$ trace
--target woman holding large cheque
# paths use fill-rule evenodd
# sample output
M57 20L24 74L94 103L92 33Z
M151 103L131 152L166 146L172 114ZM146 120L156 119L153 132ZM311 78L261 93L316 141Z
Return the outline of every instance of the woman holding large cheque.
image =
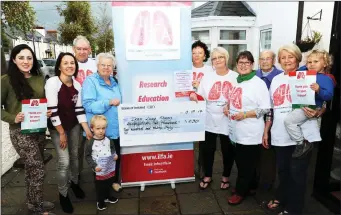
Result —
M276 160L278 169L279 183L274 199L267 202L263 202L263 207L272 211L283 210L278 214L301 214L303 210L308 166L312 155L311 150L307 155L300 157L300 159L291 158L296 146L296 142L290 139L288 132L286 130L284 122L287 116L292 110L292 102L290 94L289 81L288 73L292 71L296 71L302 58L301 52L297 46L293 44L280 47L278 54L278 61L285 72L278 75L273 79L270 89L270 94L274 109L273 121L269 120L266 124L263 140L263 145L265 148L269 148L267 135L270 128L271 128L271 144L274 148L276 153ZM305 115L312 119L302 124L302 131L305 139L310 142L321 141L318 124L316 118L314 118L317 113L315 110L308 108L304 108Z
M214 160L214 156L216 148L216 141L218 136L220 137L221 149L223 158L224 170L222 176L220 188L224 190L229 189L229 178L234 160L234 148L231 144L228 135L228 117L224 115L223 109L228 102L229 93L232 89L236 82L238 74L227 67L229 56L227 50L221 47L217 47L212 50L211 55L211 59L215 72L205 74L202 79L197 92L190 95L190 99L193 101L198 101L198 95L202 96L206 101L206 110L205 141L200 142L203 155L203 161L205 176L202 180L199 185L201 189L206 189L212 181L212 169Z
M229 107L229 114L230 122L229 135L232 142L236 144L235 151L235 159L238 170L238 175L236 185L236 189L232 196L228 199L228 203L232 205L240 204L250 190L255 189L257 185L256 180L256 167L259 155L259 146L262 142L262 138L264 129L264 121L263 117L265 113L269 112L270 108L270 102L268 90L266 85L260 78L256 76L256 72L252 70L254 59L252 55L249 51L244 51L238 54L236 62L239 75L237 78L237 84L230 94Z
M9 123L10 125L9 129L11 142L16 151L24 161L25 165L25 176L26 192L28 209L34 212L35 215L54 215L50 212L45 212L54 208L54 204L43 200L44 167L43 156L45 133L22 134L21 129L21 124L28 116L21 112L22 108L22 100L27 99L38 99L45 98L44 85L44 78L40 75L39 64L33 51L27 44L20 44L12 49L7 74L1 77L1 106L3 105L5 109L1 109L1 120ZM50 110L48 116L52 115Z

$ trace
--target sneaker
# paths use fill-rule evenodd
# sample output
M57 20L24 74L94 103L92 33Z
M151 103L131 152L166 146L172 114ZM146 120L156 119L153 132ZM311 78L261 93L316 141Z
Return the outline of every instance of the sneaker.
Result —
M101 211L105 210L106 208L107 210L107 207L105 203L106 202L97 202L97 209Z
M292 155L293 158L298 158L303 156L309 153L313 148L313 144L308 142L309 141L304 141L303 144L297 145L296 146L294 153Z
M110 197L104 200L105 203L109 203L114 204L118 202L118 198L114 197Z

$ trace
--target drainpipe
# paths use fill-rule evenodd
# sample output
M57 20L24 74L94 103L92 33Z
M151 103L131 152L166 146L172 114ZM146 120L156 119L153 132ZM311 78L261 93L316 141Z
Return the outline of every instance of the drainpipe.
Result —
M297 26L296 37L296 41L301 40L302 32L303 17L304 9L304 1L299 1L298 7L298 11Z

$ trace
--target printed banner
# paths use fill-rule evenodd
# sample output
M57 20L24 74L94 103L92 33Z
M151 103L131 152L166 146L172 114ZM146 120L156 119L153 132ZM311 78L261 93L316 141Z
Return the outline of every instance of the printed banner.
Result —
M176 151L148 152L149 153L135 153L122 155L122 177L125 183L129 183L139 181L149 181L170 179L185 178L193 177L194 173L194 162L188 162L194 160L194 150L178 150ZM130 167L134 167L133 171L123 171Z
M201 141L205 139L205 122L206 104L204 101L196 103L191 101L186 102L156 103L142 104L121 104L118 108L120 134L121 146L130 146L145 145L162 144L178 142Z
M134 103L141 102L145 103L146 102L167 102L171 100L169 95L171 94L172 90L171 86L172 82L170 78L165 76L158 75L148 76L150 75L146 75L142 76L135 76L134 80L134 84L132 88L133 92L134 92L133 101Z
M192 84L192 78L193 76L192 71L188 70L186 71L178 71L174 73L174 85L175 97L187 97L191 94L190 93L194 92Z
M174 72L181 71L191 70L192 66L191 56L191 2L123 2L113 1L112 6L114 39L115 45L115 51L117 62L117 71L122 94L123 104L130 104L147 105L152 102L154 104L181 102L188 101L188 97L176 97L174 90ZM122 167L121 172L122 184L123 188L128 182L130 186L138 186L148 180L150 184L161 179L166 183L174 179L194 180L194 171L193 142L172 142L174 143L152 145L122 146L121 151ZM167 153L171 151L186 151L189 153L184 156L173 156L171 165L167 165L167 168L177 169L177 172L161 169L157 169L153 166L152 172L145 169L141 156L146 155L163 153ZM135 156L140 156L140 158L132 162ZM155 39L159 34L162 37ZM186 164L189 168L184 168Z
M24 133L30 133L45 132L47 127L47 115L46 117L47 109L47 99L30 99L26 100L22 100L22 113L23 111L25 117L23 122L21 122L21 132Z
M298 71L294 72L289 72L289 80L290 92L293 106L294 106L301 105L299 106L315 105L315 91L313 91L310 87L311 84L316 83L316 72L314 71Z
M163 7L159 6L153 7L144 7L128 7L124 8L124 20L126 40L126 60L159 60L180 59L180 8L176 7Z

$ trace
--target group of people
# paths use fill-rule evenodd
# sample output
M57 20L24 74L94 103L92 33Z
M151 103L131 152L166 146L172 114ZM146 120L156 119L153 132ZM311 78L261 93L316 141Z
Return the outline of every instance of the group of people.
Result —
M269 50L263 51L260 55L259 61L260 69L253 70L255 59L250 51L241 51L236 58L236 72L228 68L229 54L223 47L216 47L209 53L206 44L199 41L192 44L193 74L194 80L192 84L196 91L190 94L190 101L206 100L206 114L205 141L199 142L199 162L204 174L199 184L200 189L206 189L212 181L212 170L216 148L217 137L219 136L223 160L223 170L220 188L224 190L231 188L229 179L232 167L235 161L238 172L236 184L231 196L227 200L230 205L239 205L248 195L254 195L259 185L260 174L267 173L268 183L273 183L277 165L279 181L275 196L272 200L263 202L263 207L267 210L281 214L302 214L305 192L308 166L310 161L313 143L321 140L317 118L324 114L326 102L331 100L336 82L330 72L332 64L331 56L325 50L314 50L307 54L306 66L298 67L303 58L300 49L294 44L285 45L279 48L277 59L283 70L279 70L274 66L276 59L275 53ZM306 70L316 74L316 82L309 87L315 92L315 106L302 106L292 105L289 83L289 73ZM203 64L210 58L212 67Z
M292 44L281 47L278 52L278 62L284 71L277 69L274 65L277 56L271 51L263 51L260 56L260 70L253 71L255 59L250 51L241 51L236 58L237 72L228 68L229 54L227 50L221 47L215 47L210 53L205 43L198 41L192 44L193 86L196 92L189 95L191 101L206 100L206 117L205 140L199 143L199 163L203 167L204 175L199 185L201 189L206 189L212 181L212 170L216 148L216 141L219 136L224 166L220 188L225 191L231 187L229 178L235 161L238 171L236 184L228 203L232 205L240 204L248 195L255 194L259 180L259 162L267 151L273 151L277 155L266 161L277 168L280 183L274 199L263 204L270 210L283 209L281 214L302 213L304 201L306 176L311 154L312 143L320 141L319 128L316 120L323 112L323 104L333 97L333 80L329 74L332 63L327 51L315 50L307 56L307 70L317 71L317 82L310 87L316 92L316 107L306 107L293 109L290 94L288 73L299 70L299 64L302 60L302 53L296 45ZM50 135L58 157L57 171L59 198L62 210L67 213L73 213L73 206L68 194L69 186L77 198L83 199L86 195L80 186L80 173L83 168L83 156L94 172L98 210L105 210L108 203L115 203L119 200L109 191L113 189L118 192L122 189L120 185L120 143L117 106L122 102L122 96L118 81L112 74L116 63L113 54L101 53L96 56L96 62L88 57L91 52L90 42L84 37L78 35L73 44L74 54L66 52L58 56L55 67L55 76L46 81L40 76L37 58L31 48L25 44L14 47L11 53L7 75L2 76L1 108L1 119L10 124L10 137L14 147L25 163L25 180L27 192L28 209L38 215L53 215L54 204L43 200L43 190L44 172L43 153L45 133L22 134L20 124L27 116L21 112L21 100L47 98L48 104L47 116ZM109 166L104 167L100 165L105 159L113 159ZM210 58L212 66L204 64Z
M48 107L46 114L48 118L47 126L57 155L57 173L59 197L61 208L66 213L73 213L74 208L68 194L69 187L78 199L84 199L86 195L80 185L80 173L83 168L83 160L85 154L85 159L93 170L97 197L97 210L103 210L107 208L107 203L116 203L118 200L110 190L121 191L120 180L120 142L118 126L118 116L117 107L122 100L121 92L116 78L112 76L116 61L114 56L108 53L101 53L96 56L96 62L88 57L91 52L90 42L83 36L77 36L73 43L74 54L66 52L59 53L55 67L55 76L45 81L41 75L37 59L32 49L27 44L20 44L12 49L7 74L1 77L2 90L1 95L1 119L10 124L10 138L15 149L25 163L25 178L28 208L33 214L42 215L55 215L50 211L56 206L51 202L43 201L44 163L43 152L46 137L45 133L22 134L20 124L27 118L21 109L21 101L27 99L35 99L46 98Z

